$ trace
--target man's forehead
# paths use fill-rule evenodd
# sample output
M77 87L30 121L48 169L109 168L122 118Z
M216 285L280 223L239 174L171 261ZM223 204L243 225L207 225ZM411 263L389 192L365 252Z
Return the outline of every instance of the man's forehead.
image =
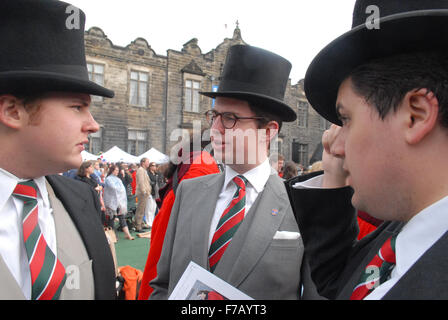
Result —
M231 98L223 97L217 97L215 102L215 106L214 109L218 112L222 112L220 113L227 112L232 113L236 115L243 116L250 116L252 115L252 111L250 107L248 102L243 100Z

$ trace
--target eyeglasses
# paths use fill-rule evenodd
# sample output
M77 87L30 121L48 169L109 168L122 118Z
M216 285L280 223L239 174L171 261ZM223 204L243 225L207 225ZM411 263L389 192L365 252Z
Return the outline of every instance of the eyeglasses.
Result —
M210 126L212 126L215 119L219 116L221 117L221 123L225 129L232 129L236 124L236 122L240 120L249 119L263 120L266 118L260 117L241 117L237 116L233 113L227 112L220 113L214 110L210 110L206 112L205 111L206 120Z

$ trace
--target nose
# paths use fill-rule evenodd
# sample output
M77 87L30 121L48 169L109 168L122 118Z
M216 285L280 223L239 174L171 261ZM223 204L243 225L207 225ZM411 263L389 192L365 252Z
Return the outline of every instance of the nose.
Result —
M90 133L94 133L98 131L99 131L100 128L98 123L95 120L90 112L88 112L87 118L85 123L84 124L84 131L87 131L90 135Z
M222 123L221 115L217 114L213 119L213 121L210 129L215 130L221 133L224 133L224 129L225 129Z

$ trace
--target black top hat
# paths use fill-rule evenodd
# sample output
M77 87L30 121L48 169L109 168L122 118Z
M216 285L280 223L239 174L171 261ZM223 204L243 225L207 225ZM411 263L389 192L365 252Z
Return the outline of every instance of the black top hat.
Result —
M83 12L67 3L53 0L2 0L0 4L0 38L2 42L0 46L0 93L35 93L45 91L62 91L77 92L108 97L114 97L114 92L94 83L89 80L86 64L84 41L84 32L85 16Z
M292 66L290 62L277 54L256 47L245 45L236 45L229 48L221 78L220 84L217 92L199 92L207 97L227 97L239 99L254 103L259 108L281 116L282 121L288 122L296 120L296 113L283 101L287 83L289 78L289 74Z
M316 111L326 119L336 124L341 125L335 110L335 105L340 84L355 68L373 59L391 56L396 54L414 52L425 50L444 50L448 48L448 1L444 0L358 0L354 8L352 29L329 44L317 55L310 65L306 73L304 86L307 99ZM379 13L381 18L377 21L373 20L375 12Z

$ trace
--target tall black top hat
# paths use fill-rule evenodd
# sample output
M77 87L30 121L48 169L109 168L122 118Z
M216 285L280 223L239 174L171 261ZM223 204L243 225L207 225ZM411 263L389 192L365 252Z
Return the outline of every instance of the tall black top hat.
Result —
M0 93L29 93L47 91L62 91L77 92L108 97L113 97L115 92L89 81L86 63L84 41L84 32L85 16L83 12L67 3L54 0L1 0L0 5L0 38L2 42L0 46Z
M254 103L256 107L281 116L282 120L286 122L293 121L297 118L296 113L283 101L291 67L291 63L282 57L266 50L251 46L245 45L236 45L229 48L221 78L220 84L217 92L199 92L207 97L228 97L243 100Z
M341 125L335 110L338 89L342 81L357 67L371 60L403 53L415 52L425 50L446 50L448 46L448 1L444 0L357 0L354 8L352 29L329 44L317 55L308 68L305 78L305 91L307 98L315 110L325 118L333 123ZM379 13L380 19L375 21L375 13Z

